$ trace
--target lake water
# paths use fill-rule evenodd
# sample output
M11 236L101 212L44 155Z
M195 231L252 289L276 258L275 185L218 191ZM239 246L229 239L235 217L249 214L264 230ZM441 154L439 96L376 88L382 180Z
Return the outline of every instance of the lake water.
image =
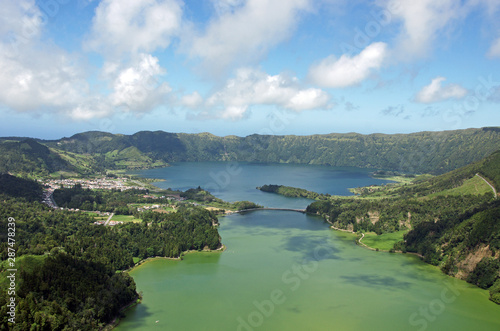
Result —
M459 280L445 276L436 268L422 262L414 256L370 251L355 245L352 235L331 230L321 218L298 213L282 211L255 211L221 218L219 231L228 250L221 253L190 253L181 261L158 259L150 261L130 272L144 296L143 303L128 311L117 330L415 330L500 330L500 306L488 301L488 293ZM299 187L330 194L348 194L347 187L373 184L381 182L368 177L367 170L344 169L310 166L242 164L220 164L214 163L181 163L168 168L144 171L145 176L169 179L157 186L183 189L195 186L209 187L217 196L229 201L249 200L268 206L302 208L310 201L303 199L292 199L258 191L254 187L266 184L280 184Z

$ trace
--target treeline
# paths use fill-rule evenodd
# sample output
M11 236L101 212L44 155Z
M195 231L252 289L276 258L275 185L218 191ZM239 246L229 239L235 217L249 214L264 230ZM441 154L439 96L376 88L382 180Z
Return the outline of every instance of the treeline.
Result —
M500 130L496 128L484 128L463 130L390 135L380 134L365 135L353 133L304 136L286 136L252 135L245 137L230 136L220 137L208 133L194 134L143 131L132 135L116 135L104 132L86 132L77 134L71 137L52 141L38 140L38 143L51 147L51 158L59 158L63 155L66 163L62 166L56 166L57 162L38 162L25 150L16 150L19 154L0 159L0 168L12 172L28 172L43 168L49 171L68 167L67 163L80 172L103 171L103 168L114 169L148 168L165 165L170 162L193 161L242 161L255 162L317 164L381 169L406 173L424 173L441 174L479 160L500 148ZM22 160L34 161L33 165L26 168ZM82 160L89 165L86 170L81 167Z
M293 197L306 198L316 200L325 200L329 198L331 194L323 194L310 191L305 189L292 187L288 186L271 184L269 185L265 185L256 188L264 192L274 193L282 195L288 197Z
M199 203L218 208L232 210L244 210L258 208L263 207L250 201L238 201L230 203L231 202L226 202L221 199L214 196L209 192L205 190L200 187L187 190L181 193L180 196L193 201L199 202Z
M305 210L310 213L316 213L325 216L336 227L353 231L372 232L379 234L411 229L421 223L438 221L447 215L451 217L469 212L491 200L491 196L486 195L480 196L467 195L463 196L439 196L432 199L393 199L389 198L383 199L368 199L346 198L312 202Z

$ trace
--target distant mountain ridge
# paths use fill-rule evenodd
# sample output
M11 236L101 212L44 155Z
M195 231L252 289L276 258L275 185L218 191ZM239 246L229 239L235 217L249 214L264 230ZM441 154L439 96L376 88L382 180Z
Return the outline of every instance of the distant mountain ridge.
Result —
M354 133L341 134L337 133L304 136L288 135L276 136L256 134L244 137L230 136L221 137L208 133L190 134L159 131L143 131L130 135L117 134L95 131L79 133L67 138L55 140L35 140L40 144L50 148L51 152L65 160L74 168L80 167L75 162L75 156L88 157L88 171L99 169L132 169L164 166L171 162L194 161L229 161L314 164L395 170L406 173L424 173L441 174L479 160L500 149L500 127L433 132L422 132L406 134L372 134L366 135ZM24 138L0 138L0 142L19 139ZM6 161L0 161L0 166Z

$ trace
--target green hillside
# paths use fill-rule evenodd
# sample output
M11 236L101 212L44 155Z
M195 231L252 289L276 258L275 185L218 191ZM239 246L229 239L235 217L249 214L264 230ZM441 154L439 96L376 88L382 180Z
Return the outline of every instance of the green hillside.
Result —
M390 239L396 243L392 249L416 253L422 256L424 261L441 267L444 272L462 279L486 289L490 289L490 300L500 304L500 199L493 195L493 190L481 176L496 187L500 181L500 153L496 152L477 162L445 174L411 184L373 188L366 188L361 195L352 198L336 197L315 202L308 206L307 212L322 214L334 227L359 232L373 232L379 235L393 233ZM378 243L387 244L387 240L369 235L365 243Z
M18 141L10 141L0 142L0 173L5 173L10 172L20 174L28 174L45 176L56 171L66 170L70 171L75 169L72 165L57 154L51 151L47 146L43 145L32 139Z
M115 169L142 169L167 166L170 162L193 161L235 161L314 164L382 169L396 171L403 173L422 173L441 174L467 165L483 158L500 148L500 128L482 128L463 130L390 135L382 134L361 135L356 133L303 136L286 136L252 135L245 137L228 136L220 137L208 133L192 134L143 131L130 135L115 134L93 131L76 134L71 137L48 141L19 138L0 138L0 171L20 174L43 175L53 174L74 175L85 175ZM488 172L487 176L497 176Z
M102 155L106 157L105 164L107 168L151 167L157 164L182 161L238 161L317 164L336 166L347 166L393 170L405 173L428 173L439 174L462 167L483 158L500 148L500 128L483 128L463 130L390 135L380 134L365 135L353 133L304 136L280 136L252 135L245 137L228 136L220 137L207 133L195 134L169 133L161 131L145 131L130 135L118 135L102 132L86 132L55 141L43 141L46 145L61 150L81 154ZM109 154L130 151L132 146L135 153L133 165L116 162Z

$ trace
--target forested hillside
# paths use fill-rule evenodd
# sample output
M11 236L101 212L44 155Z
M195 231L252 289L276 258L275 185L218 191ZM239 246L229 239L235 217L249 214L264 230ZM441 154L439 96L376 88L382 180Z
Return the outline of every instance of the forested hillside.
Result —
M51 147L54 153L58 154L75 167L82 171L81 164L87 162L87 168L96 170L111 169L135 169L165 166L168 162L189 161L236 161L317 164L336 166L346 166L392 170L407 173L425 173L440 174L459 168L483 158L500 148L500 128L484 128L452 131L414 133L410 134L375 134L365 135L353 133L304 136L286 136L252 135L245 137L228 136L220 137L208 133L192 134L142 131L132 135L125 135L100 132L90 132L80 133L68 138L51 141L37 140L42 144ZM18 166L21 159L15 158L0 159L0 166L4 171L29 170ZM57 170L59 167L51 166L48 170ZM86 158L78 160L78 156Z
M46 175L61 170L73 170L74 168L70 163L64 160L56 153L51 152L48 147L32 139L26 139L28 140L16 141L7 141L0 144L0 173L5 173L10 172L23 174Z
M116 272L132 267L135 261L155 256L170 257L179 257L182 252L189 250L216 249L220 247L220 239L217 229L212 225L218 222L215 214L203 208L190 205L180 206L174 213L145 212L141 214L142 222L118 224L112 227L94 224L94 217L87 213L53 209L38 202L42 188L37 182L3 174L0 177L0 274L0 287L7 288L7 269L13 268L7 264L14 248L16 275L16 325L8 325L7 303L9 299L6 291L0 291L0 328L15 330L96 330L101 329L119 315L119 311L123 306L135 301L138 297L133 279L126 273ZM104 194L91 195L91 191L76 188L74 193L81 198L101 198L101 205L119 209L123 206L114 202L125 201L133 195L143 197L144 191L111 192ZM15 242L8 243L7 236L10 219L15 225Z
M394 250L418 253L428 263L440 266L443 272L460 278L486 289L490 289L490 299L500 305L500 199L493 195L493 190L482 178L499 187L500 152L496 152L484 159L454 171L418 183L398 186L376 187L366 188L360 196L352 198L332 198L315 202L306 208L308 212L321 214L337 228L346 229L356 232L375 232L380 235L388 232L407 231L402 240L394 246Z

